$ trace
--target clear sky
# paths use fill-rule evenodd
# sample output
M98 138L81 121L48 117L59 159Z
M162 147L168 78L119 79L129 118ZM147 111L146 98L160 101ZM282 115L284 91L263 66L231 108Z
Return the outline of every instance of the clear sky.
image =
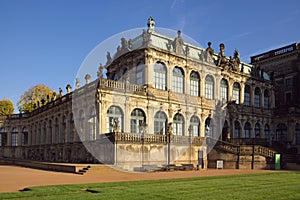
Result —
M269 50L300 41L300 0L294 0L238 0L234 1L212 0L126 0L115 1L84 0L0 0L0 99L5 98L9 99L16 103L24 92L36 84L43 84L57 91L60 86L64 91L67 84L74 85L77 72L85 58L93 48L106 39L115 34L131 29L145 27L149 16L153 16L157 26L181 31L195 40L203 47L207 47L207 42L211 40L213 49L218 52L220 43L225 43L225 54L230 57L236 47L239 51L243 62L249 62L249 57Z

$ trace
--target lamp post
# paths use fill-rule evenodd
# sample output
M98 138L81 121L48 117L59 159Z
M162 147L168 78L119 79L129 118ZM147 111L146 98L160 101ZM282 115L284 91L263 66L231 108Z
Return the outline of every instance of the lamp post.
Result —
M147 124L146 123L142 123L140 126L141 130L141 135L142 149L142 167L144 163L144 141L145 133L147 128Z
M170 122L169 124L168 122L167 132L167 136L166 134L167 138L167 146L168 150L167 148L168 153L166 154L168 154L167 157L167 167L169 171L170 161L170 147L171 139L173 131L172 122Z

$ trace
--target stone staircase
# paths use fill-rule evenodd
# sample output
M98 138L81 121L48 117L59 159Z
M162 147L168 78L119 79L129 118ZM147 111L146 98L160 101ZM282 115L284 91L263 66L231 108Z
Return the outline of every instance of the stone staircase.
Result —
M88 173L89 174L95 173L99 174L103 173L105 174L109 174L116 173L118 171L115 167L111 165L97 164L92 164L82 167L78 167L77 171L76 169L76 174L78 174L83 175Z

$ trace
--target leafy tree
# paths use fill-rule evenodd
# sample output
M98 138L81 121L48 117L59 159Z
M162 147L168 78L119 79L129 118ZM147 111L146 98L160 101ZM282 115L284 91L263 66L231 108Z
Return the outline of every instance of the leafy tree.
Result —
M46 86L41 84L32 87L28 90L22 95L21 95L20 99L17 104L18 108L21 113L31 112L32 111L37 107L41 106L45 103L49 102L55 92L56 91L52 90Z
M4 115L13 114L14 112L14 106L12 101L7 99L3 99L1 100L0 101L0 116Z

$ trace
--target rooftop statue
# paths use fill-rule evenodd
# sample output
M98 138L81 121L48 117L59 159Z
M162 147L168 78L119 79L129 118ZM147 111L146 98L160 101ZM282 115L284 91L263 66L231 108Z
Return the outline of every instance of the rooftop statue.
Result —
M184 43L182 38L181 36L181 32L179 29L177 33L178 35L173 42L173 46L174 52L179 53L177 54L182 54L184 53L183 48Z
M225 51L225 46L222 42L219 46L220 47L220 51L218 55L217 66L222 67L224 68L227 64L226 58L224 53Z
M148 30L154 30L155 24L155 22L153 18L152 17L151 15L148 19L148 24L147 22Z

